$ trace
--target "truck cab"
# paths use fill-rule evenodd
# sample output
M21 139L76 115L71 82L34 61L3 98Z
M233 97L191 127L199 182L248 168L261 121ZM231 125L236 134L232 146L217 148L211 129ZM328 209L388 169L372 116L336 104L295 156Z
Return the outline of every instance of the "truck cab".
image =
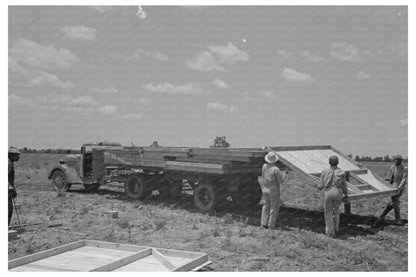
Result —
M86 143L81 146L80 154L72 154L68 155L62 160L51 170L48 178L51 179L53 188L59 192L59 190L68 190L74 184L82 184L88 190L95 190L99 188L99 186L105 183L105 169L103 151L109 149L122 150L124 149L120 143L110 142L99 142L95 143Z

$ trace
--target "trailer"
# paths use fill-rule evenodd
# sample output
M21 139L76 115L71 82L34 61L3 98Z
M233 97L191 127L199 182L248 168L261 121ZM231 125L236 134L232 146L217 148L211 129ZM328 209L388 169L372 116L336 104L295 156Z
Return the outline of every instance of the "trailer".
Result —
M396 190L386 181L333 147L328 145L271 147L266 149L258 148L210 148L188 147L161 147L157 146L143 147L129 147L114 143L92 143L81 146L81 154L68 156L52 169L49 175L53 186L57 190L68 190L73 184L81 184L88 190L94 190L110 182L117 182L124 183L124 189L127 196L134 199L146 199L155 189L164 197L175 197L179 195L185 183L192 188L195 206L202 211L216 210L230 198L235 202L245 208L259 204L261 197L261 191L258 181L267 151L275 151L279 157L277 165L282 171L288 169L298 173L310 184L318 184L321 171L328 166L328 157L336 154L339 158L339 167L346 171L350 201L379 195L390 196L395 194Z

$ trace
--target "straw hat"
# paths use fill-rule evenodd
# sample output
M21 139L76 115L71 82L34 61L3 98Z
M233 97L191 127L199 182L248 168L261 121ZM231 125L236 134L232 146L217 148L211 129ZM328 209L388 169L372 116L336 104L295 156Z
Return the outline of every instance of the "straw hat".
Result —
M265 161L268 163L271 163L272 164L277 162L278 160L278 156L277 154L273 152L269 152L265 157Z

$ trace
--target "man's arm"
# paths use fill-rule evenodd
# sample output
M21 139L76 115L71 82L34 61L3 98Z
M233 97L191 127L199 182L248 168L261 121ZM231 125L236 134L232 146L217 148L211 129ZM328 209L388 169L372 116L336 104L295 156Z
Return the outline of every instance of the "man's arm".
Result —
M398 185L398 189L401 190L403 190L404 189L407 182L408 175L408 171L407 167L405 167L402 174L402 178L400 184Z
M283 174L278 167L276 167L275 174L275 176L278 182L278 184L282 184L284 181L284 176Z

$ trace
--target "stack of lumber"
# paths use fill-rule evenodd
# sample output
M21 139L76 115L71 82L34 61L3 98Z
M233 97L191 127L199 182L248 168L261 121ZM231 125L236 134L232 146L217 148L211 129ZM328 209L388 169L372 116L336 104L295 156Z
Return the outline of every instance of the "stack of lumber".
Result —
M180 171L185 171L201 173L232 174L257 173L261 173L261 166L264 162L264 157L266 153L264 150L252 148L248 149L238 148L229 148L225 149L211 148L170 147L124 147L124 150L104 150L104 160L105 164L120 164Z

